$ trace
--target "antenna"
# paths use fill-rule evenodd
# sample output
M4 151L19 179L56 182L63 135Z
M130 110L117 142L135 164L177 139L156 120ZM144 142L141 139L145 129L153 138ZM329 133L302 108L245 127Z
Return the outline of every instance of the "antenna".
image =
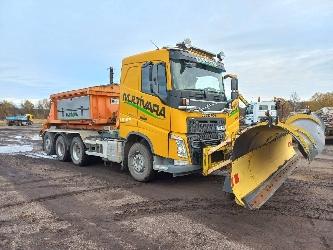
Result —
M159 49L159 48L151 39L150 41L157 49L158 51Z

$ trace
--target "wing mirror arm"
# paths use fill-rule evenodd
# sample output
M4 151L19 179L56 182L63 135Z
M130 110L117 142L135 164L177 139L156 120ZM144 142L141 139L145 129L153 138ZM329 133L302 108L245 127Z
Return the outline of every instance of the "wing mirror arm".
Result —
M238 90L238 79L236 74L226 74L224 77L224 79L231 78L231 99L233 100L237 98L238 98L239 95Z

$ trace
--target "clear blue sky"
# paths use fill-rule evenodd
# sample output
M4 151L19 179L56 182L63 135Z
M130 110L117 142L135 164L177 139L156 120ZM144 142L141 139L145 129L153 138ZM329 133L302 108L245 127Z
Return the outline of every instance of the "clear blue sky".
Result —
M227 71L239 74L241 92L250 99L259 96L266 99L275 96L289 97L292 91L296 91L302 99L308 98L316 92L333 91L333 0L320 0L240 1L236 0L198 1L132 1L94 1L0 0L0 100L5 98L16 101L23 99L39 99L47 97L52 93L108 82L107 66L114 65L118 80L122 58L137 52L153 49L150 39L160 46L173 45L187 37L191 39L193 45L217 52L223 50L227 56L225 60Z

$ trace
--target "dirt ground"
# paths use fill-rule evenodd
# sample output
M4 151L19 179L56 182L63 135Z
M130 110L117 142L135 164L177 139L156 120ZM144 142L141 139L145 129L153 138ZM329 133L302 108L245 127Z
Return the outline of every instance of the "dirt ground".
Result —
M0 249L7 249L185 249L246 249L250 248L261 249L277 248L282 249L333 249L333 145L328 145L323 153L310 166L304 161L299 164L298 168L276 193L260 210L250 211L236 205L222 190L223 177L218 175L207 177L196 175L173 178L167 175L159 175L155 181L146 184L135 182L127 173L120 171L119 166L105 166L100 162L93 163L87 167L77 167L68 162L60 162L41 153L41 142L38 136L39 127L11 127L1 126L0 131Z

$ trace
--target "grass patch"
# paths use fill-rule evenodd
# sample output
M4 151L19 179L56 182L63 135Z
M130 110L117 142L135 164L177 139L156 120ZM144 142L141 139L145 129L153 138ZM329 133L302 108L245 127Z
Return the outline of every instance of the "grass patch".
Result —
M46 119L33 119L34 124L44 124L46 121Z

